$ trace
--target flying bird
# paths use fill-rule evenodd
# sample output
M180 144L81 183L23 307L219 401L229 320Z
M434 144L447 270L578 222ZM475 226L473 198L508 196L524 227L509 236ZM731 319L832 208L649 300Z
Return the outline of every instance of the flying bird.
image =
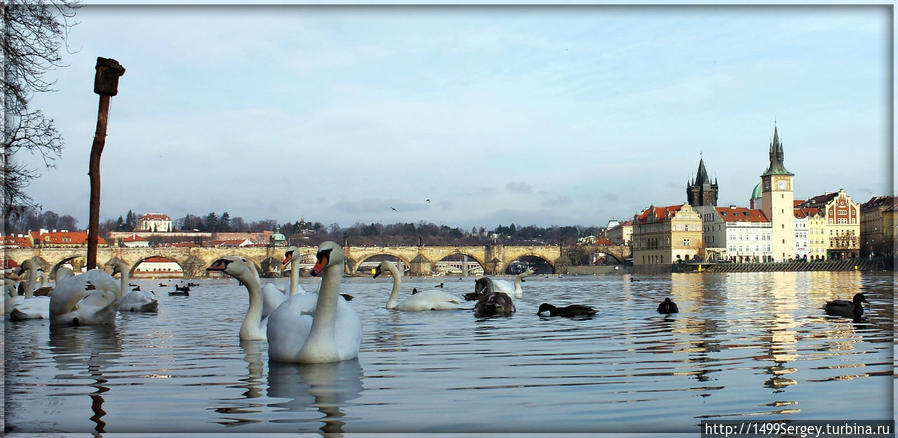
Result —
M395 207L391 207L392 211L398 211Z

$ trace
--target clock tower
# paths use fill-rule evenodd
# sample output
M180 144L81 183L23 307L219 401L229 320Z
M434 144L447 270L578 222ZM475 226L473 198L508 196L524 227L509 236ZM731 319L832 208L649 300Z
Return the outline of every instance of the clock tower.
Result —
M777 129L775 125L773 139L769 148L769 167L761 176L762 196L761 209L771 223L771 253L774 261L780 262L795 257L794 236L794 202L793 179L794 175L783 167L783 148L778 136Z

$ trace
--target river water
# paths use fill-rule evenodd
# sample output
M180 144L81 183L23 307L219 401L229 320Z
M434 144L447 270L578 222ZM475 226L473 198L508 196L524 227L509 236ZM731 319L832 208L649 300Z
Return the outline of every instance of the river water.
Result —
M517 432L540 433L567 432L698 432L701 420L762 419L826 419L885 420L893 416L893 278L891 273L823 272L773 272L769 273L700 273L636 276L624 275L528 278L514 316L478 319L469 311L405 313L384 309L391 285L389 279L344 278L340 292L352 294L363 324L363 339L358 360L311 366L269 364L265 342L240 343L237 334L248 303L246 290L233 279L200 280L189 296L168 296L157 280L138 280L144 289L156 290L161 302L158 314L120 314L114 327L51 328L46 321L5 322L4 418L7 433L197 433L210 434L358 432ZM863 321L827 317L820 308L828 299L850 299L856 292L864 292L870 302ZM588 320L536 316L541 303L593 305L599 313ZM403 292L444 282L444 291L460 295L473 290L474 278L405 278ZM668 317L655 312L658 303L668 295L679 305L680 313ZM303 279L305 290L317 290L318 278Z

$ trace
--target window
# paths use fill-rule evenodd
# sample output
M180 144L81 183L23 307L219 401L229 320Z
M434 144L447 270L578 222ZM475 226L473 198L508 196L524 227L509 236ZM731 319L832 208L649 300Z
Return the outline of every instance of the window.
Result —
M689 245L690 247L690 239L684 239L683 241L683 245L688 247Z

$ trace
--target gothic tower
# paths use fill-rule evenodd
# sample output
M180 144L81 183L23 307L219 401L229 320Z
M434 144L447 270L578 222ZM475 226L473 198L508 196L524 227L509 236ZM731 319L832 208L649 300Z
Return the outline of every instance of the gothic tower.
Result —
M701 157L697 173L695 180L688 183L686 188L688 204L693 207L704 206L716 206L718 197L718 187L716 179L713 184L707 174L703 160Z
M773 139L769 147L769 168L761 175L762 195L761 208L765 215L771 222L771 253L774 261L784 261L795 256L794 237L794 208L793 204L794 196L793 179L794 175L784 168L783 161L784 157L783 148L778 136L777 129L775 125Z

